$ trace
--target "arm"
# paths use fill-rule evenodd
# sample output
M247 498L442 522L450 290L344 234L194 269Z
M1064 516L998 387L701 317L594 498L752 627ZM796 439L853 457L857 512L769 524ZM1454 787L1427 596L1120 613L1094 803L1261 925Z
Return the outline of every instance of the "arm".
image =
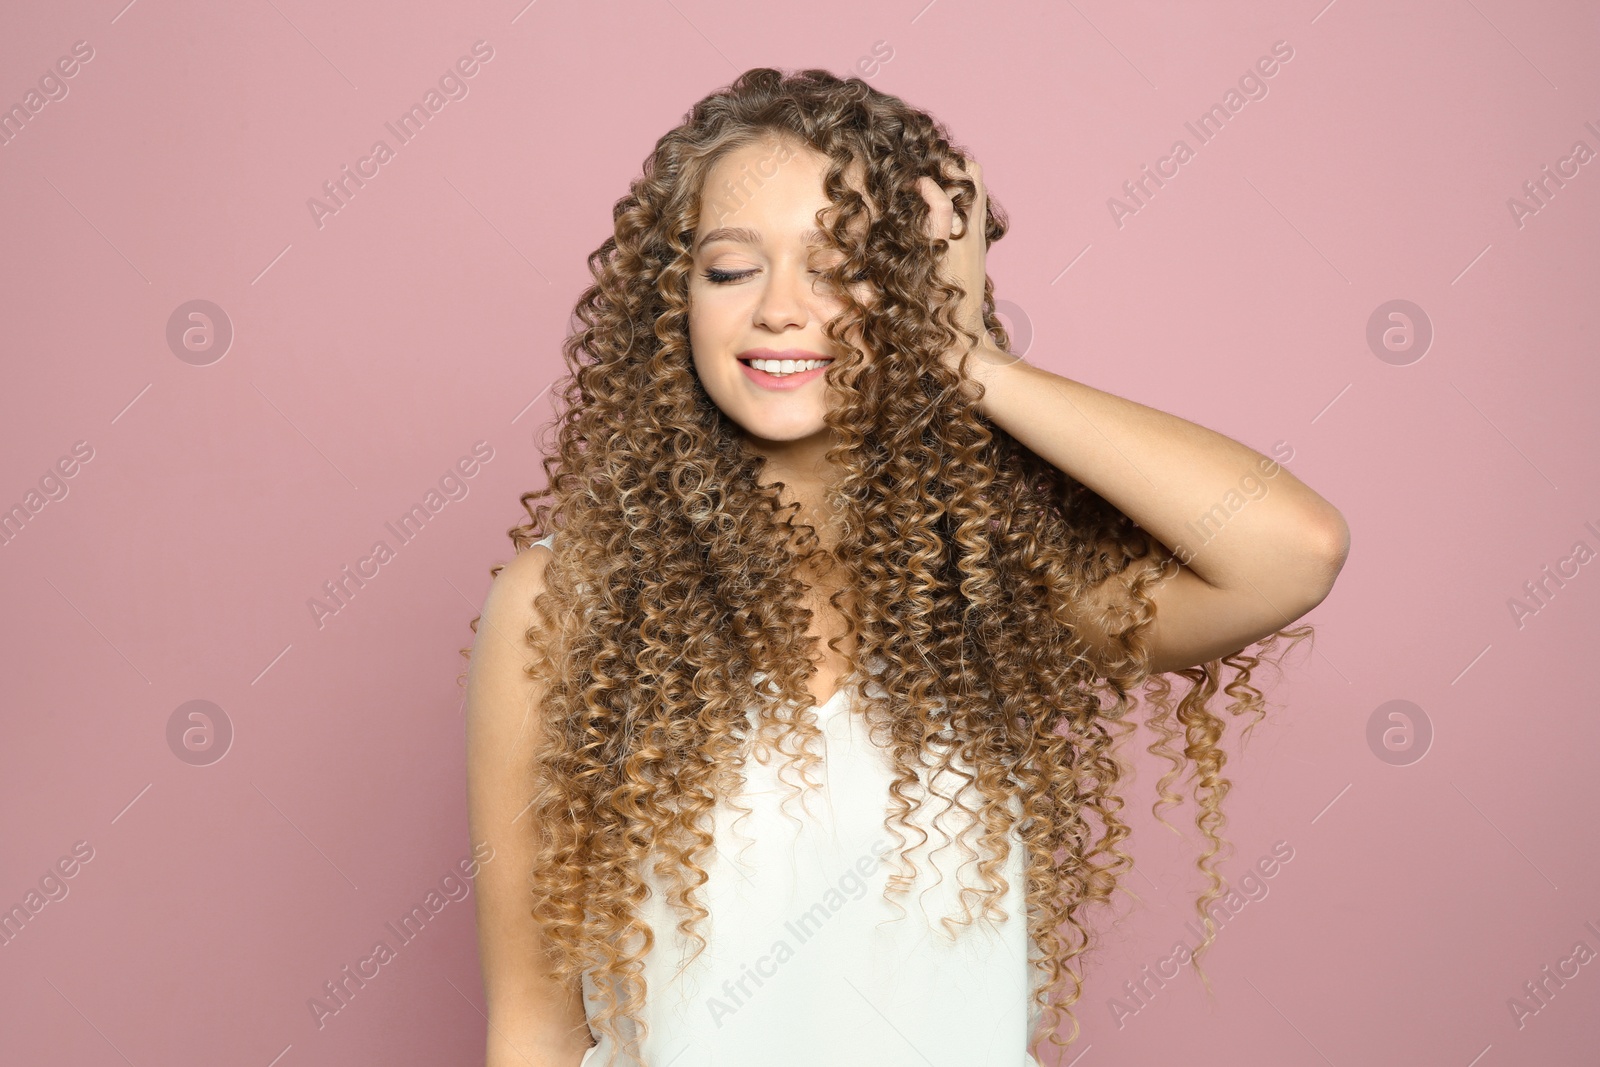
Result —
M981 404L985 415L1041 457L1105 498L1174 554L1180 562L1179 573L1150 590L1157 612L1151 628L1152 674L1176 670L1234 653L1299 619L1327 597L1349 551L1349 530L1340 512L1276 462L1227 437L1173 415L1113 395L1025 363L987 344L972 352L968 367L987 392ZM1083 637L1103 651L1109 635L1097 627L1084 625ZM1115 578L1100 600L1113 603L1126 593Z
M941 185L926 177L917 184L930 209L925 234L945 243L943 273L964 292L957 319L979 341L969 352L965 343L945 354L953 370L962 367L984 388L979 410L1022 444L1111 503L1174 554L1181 565L1175 576L1150 589L1156 612L1151 628L1151 674L1173 671L1232 654L1292 623L1325 599L1349 552L1349 530L1338 510L1277 464L1234 440L1185 420L1030 365L991 344L980 312L985 288L987 196L980 164L969 160L954 177L974 183L970 220L954 238L954 202ZM1095 592L1101 606L1125 601L1127 572ZM1109 636L1089 619L1081 619L1078 632L1093 648L1105 653Z
M543 570L551 556L548 548L536 545L510 560L496 577L485 602L469 664L466 714L469 818L473 842L487 841L495 850L477 878L476 922L488 1017L486 1067L576 1067L591 1044L580 989L561 989L542 974L543 943L532 919L527 872L531 869L537 828L524 810L530 794L529 757L539 726L540 696L522 670L531 653L522 637L536 621L531 602L543 588Z

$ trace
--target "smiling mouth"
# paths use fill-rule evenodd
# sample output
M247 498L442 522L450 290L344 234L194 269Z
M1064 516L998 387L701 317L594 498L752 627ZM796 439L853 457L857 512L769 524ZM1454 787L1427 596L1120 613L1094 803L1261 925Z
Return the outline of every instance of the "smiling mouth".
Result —
M739 362L752 369L761 371L775 377L782 377L792 374L804 373L812 370L824 368L834 361L830 358L807 359L801 360L779 359L739 358Z

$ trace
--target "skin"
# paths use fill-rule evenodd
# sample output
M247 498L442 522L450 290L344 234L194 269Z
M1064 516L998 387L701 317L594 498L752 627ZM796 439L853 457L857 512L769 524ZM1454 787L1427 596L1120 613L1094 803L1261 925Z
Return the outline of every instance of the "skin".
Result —
M981 326L986 250L983 229L986 196L981 167L974 159L959 176L975 182L979 196L966 226L957 224L950 195L929 177L918 184L931 213L925 239L947 241L941 273L967 293L959 318L980 340L944 354L950 365L983 385L980 413L1046 460L1103 496L1169 549L1180 562L1177 574L1149 590L1158 612L1150 634L1153 673L1177 670L1231 654L1295 622L1326 598L1349 552L1349 528L1335 507L1270 458L1210 429L1023 362L995 346ZM695 369L712 400L743 430L748 447L768 457L768 473L788 486L783 499L801 503L801 519L826 521L823 492L833 476L823 456L830 443L822 416L831 400L822 377L790 393L765 390L747 379L735 355L752 347L805 349L837 357L822 332L823 324L840 310L840 302L817 285L815 271L832 264L805 236L829 202L821 189L827 158L798 145L771 177L738 203L703 204L689 289L689 329ZM1268 492L1230 514L1221 533L1202 544L1193 543L1190 523L1237 496L1241 480L1253 477L1268 485ZM764 143L728 153L712 171L706 187L719 190L774 154ZM749 227L762 238L754 243L701 240L719 227ZM1125 574L1098 591L1103 604L1126 603ZM1092 645L1104 648L1109 635L1085 618L1079 632ZM704 277L713 268L739 276L720 286Z

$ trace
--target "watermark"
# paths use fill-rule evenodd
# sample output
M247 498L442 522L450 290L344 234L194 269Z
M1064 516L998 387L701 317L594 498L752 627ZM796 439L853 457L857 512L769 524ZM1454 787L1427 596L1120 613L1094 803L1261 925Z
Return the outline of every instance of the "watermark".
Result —
M66 98L71 90L67 80L76 76L96 54L87 40L79 40L72 45L71 54L59 57L55 62L53 69L49 68L37 79L37 88L28 88L19 101L0 112L0 147L7 146L28 127L50 102L58 103Z
M718 222L749 203L765 184L776 176L780 168L796 157L786 140L781 140L753 165L747 163L741 166L739 177L724 180L720 188L707 188L704 195L711 198L705 207L714 214Z
M393 149L385 139L375 141L367 155L356 160L354 171L349 164L342 166L339 177L323 182L323 198L314 197L307 198L307 208L318 231L324 228L326 218L343 210L361 189L381 172L381 168L396 158L398 148L410 143L449 102L463 100L469 93L468 80L480 72L480 63L488 63L494 56L494 49L482 38L471 46L471 56L463 56L437 80L437 89L430 87L419 102L414 104L393 122L383 124L398 144Z
M1394 299L1378 306L1370 315L1366 325L1366 339L1370 351L1383 362L1396 366L1404 366L1416 363L1428 352L1435 334L1430 318L1420 306L1409 300Z
M1519 1031L1526 1027L1528 1019L1540 1013L1570 981L1579 976L1581 968L1595 958L1596 953L1585 941L1579 940L1574 944L1571 954L1558 960L1552 974L1552 965L1546 964L1539 971L1540 976L1523 984L1526 1000L1515 996L1507 998L1507 1007ZM1591 919L1583 925L1592 934L1600 939L1600 930Z
M1015 302L998 297L995 301L995 313L997 317L1004 317L1006 330L1011 344L1010 353L1020 359L1025 357L1032 343L1034 332L1031 319L1023 308Z
M1210 143L1249 102L1264 99L1269 91L1267 80L1279 74L1280 64L1287 64L1295 55L1293 48L1283 39L1272 44L1271 54L1262 56L1237 81L1237 89L1229 87L1220 100L1192 121L1185 121L1184 126L1201 146ZM1198 150L1180 137L1174 141L1168 153L1155 161L1154 171L1149 164L1141 166L1141 176L1124 182L1122 187L1126 200L1113 195L1107 198L1106 205L1113 225L1120 230L1126 225L1126 219L1142 210L1164 185L1179 174L1181 167L1193 160Z
M19 502L0 513L0 547L8 546L49 503L63 501L71 492L67 481L77 475L81 464L89 462L95 455L93 448L86 440L79 440L73 444L70 454L60 458L38 478L37 487L28 489Z
M1559 190L1564 189L1567 180L1573 180L1581 171L1581 167L1596 157L1595 150L1584 140L1578 139L1573 144L1568 155L1557 160L1553 172L1550 164L1543 165L1539 176L1524 182L1522 188L1523 200L1515 196L1506 198L1506 206L1517 229L1522 231L1528 218L1535 215L1550 204ZM1600 141L1600 128L1591 120L1584 123L1585 128Z
M1187 565L1195 558L1196 554L1220 534L1227 522L1252 502L1265 498L1271 489L1264 479L1274 478L1282 469L1280 465L1294 459L1294 449L1285 440L1274 443L1272 453L1277 459L1262 457L1240 478L1237 486L1228 490L1220 500L1196 518L1185 523L1184 530L1196 537L1191 546L1180 542L1172 546L1173 553L1180 563Z
M1393 699L1380 705L1370 714L1366 728L1368 747L1380 760L1393 766L1408 766L1421 760L1431 748L1434 732L1430 717L1419 705L1405 699Z
M854 66L855 71L865 80L871 80L894 56L893 47L883 40L874 41L871 52L857 60Z
M461 458L437 480L437 488L430 488L422 499L392 522L386 521L383 525L399 544L394 548L384 539L376 540L370 550L353 565L345 564L336 578L323 583L323 597L309 597L306 604L317 630L323 629L328 619L348 607L360 590L381 573L380 568L398 557L398 549L412 542L449 502L464 500L469 493L468 479L475 477L482 467L494 458L494 450L488 442L480 440L473 445L472 454Z
M851 902L863 899L869 888L867 878L886 862L884 855L892 846L888 838L880 837L871 848L844 871L816 902L783 924L783 936L776 937L768 951L752 964L742 963L738 979L726 979L721 986L721 996L707 997L706 1006L714 1025L720 1030L727 1018L737 1013L764 984L764 980L774 978L781 966L796 955L797 949L815 937L831 918Z
M170 714L165 731L168 747L178 759L193 766L208 766L221 760L231 748L234 732L230 717L219 705L205 699L194 699L181 704Z
M1204 930L1192 919L1184 926L1194 937L1194 947L1181 939L1175 943L1169 954L1140 968L1139 977L1122 983L1126 997L1108 997L1107 1006L1119 1030L1125 1027L1128 1020L1149 1007L1166 984L1177 977L1181 968L1191 961L1195 947L1204 941ZM1258 859L1252 869L1238 879L1238 890L1225 881L1228 892L1208 905L1207 912L1217 927L1217 936L1238 918L1247 906L1265 900L1270 891L1269 883L1296 854L1286 840L1273 844L1272 851Z
M1580 568L1596 557L1596 551L1582 538L1573 543L1570 553L1541 568L1538 577L1523 583L1523 595L1508 598L1505 604L1518 631L1525 627L1528 619L1536 615L1549 605L1559 591L1580 574ZM1584 529L1600 543L1600 531L1592 521L1584 523Z
M384 926L399 944L392 949L386 939L378 939L369 955L343 967L336 978L324 982L324 993L307 998L307 1005L320 1031L329 1019L349 1007L355 996L382 973L382 968L398 957L400 949L415 941L433 920L451 903L464 901L471 894L471 885L482 867L496 856L492 846L486 840L473 847L470 855L458 860L453 870L448 870L438 880L438 889L430 888L423 900L400 918L398 927L391 921Z
M70 887L68 881L77 875L82 865L91 861L95 854L91 845L84 839L73 844L71 854L60 857L38 880L38 889L30 888L19 903L0 913L0 948L6 947L51 903L59 903L69 895Z
M208 300L194 299L180 305L170 314L166 327L166 338L169 349L181 360L193 366L207 366L215 363L225 356L231 347L234 334L231 319L220 306Z

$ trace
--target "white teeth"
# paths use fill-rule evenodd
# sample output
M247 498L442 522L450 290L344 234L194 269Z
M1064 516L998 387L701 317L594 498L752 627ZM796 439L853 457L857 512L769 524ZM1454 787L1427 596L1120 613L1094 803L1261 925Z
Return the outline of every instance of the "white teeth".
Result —
M795 360L791 359L777 360L754 359L747 362L754 368L775 375L783 375L815 369L826 365L832 360Z

